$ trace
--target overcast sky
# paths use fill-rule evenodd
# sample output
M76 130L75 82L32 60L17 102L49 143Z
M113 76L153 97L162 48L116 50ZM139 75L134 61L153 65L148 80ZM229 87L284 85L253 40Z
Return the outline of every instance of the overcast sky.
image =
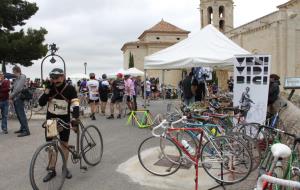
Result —
M135 41L142 32L159 22L162 18L166 21L171 23L183 29L193 32L197 31L200 27L199 0L95 0L29 0L32 2L36 2L39 8L38 12L27 22L26 27L30 27L37 28L42 27L46 28L48 32L45 43L56 43L59 48L58 54L64 58L67 66L67 74L78 73L84 73L84 67L83 63L87 61L87 73L94 72L98 75L115 71L121 68L123 64L123 55L121 49L122 45L129 41ZM276 6L289 1L287 0L234 0L235 4L234 11L234 23L235 27L246 23L277 10ZM34 66L23 69L23 73L30 77L39 77L41 72L40 67L41 60L37 60ZM51 66L48 60L45 64L45 73L46 75L52 67L62 67L61 62ZM12 66L8 66L9 71Z

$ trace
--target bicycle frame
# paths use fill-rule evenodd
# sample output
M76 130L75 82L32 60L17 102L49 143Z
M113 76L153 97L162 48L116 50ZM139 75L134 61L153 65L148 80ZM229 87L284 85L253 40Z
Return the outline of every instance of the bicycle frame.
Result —
M172 140L184 153L189 159L191 161L192 161L195 166L196 173L195 174L195 190L198 190L198 175L199 177L198 168L200 155L201 147L203 136L203 129L199 128L168 128L166 132L166 136L167 134ZM199 144L197 147L196 151L196 155L195 156L191 155L185 147L179 142L175 136L171 135L171 131L172 133L174 131L196 131L200 133L201 135L200 139L199 140Z
M135 111L131 111L130 117L129 115L127 122L127 124L128 126L131 121L132 123L132 125L137 124L139 128L145 128L150 127L153 123L152 115L151 114L149 110L139 110ZM142 119L140 122L139 119L136 115L137 115L137 113L142 113L143 115L142 114Z

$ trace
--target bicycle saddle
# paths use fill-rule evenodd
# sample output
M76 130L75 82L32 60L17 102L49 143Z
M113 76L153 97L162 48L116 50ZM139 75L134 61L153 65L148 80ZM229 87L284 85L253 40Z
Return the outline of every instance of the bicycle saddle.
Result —
M281 143L277 143L273 145L272 144L271 151L274 157L281 158L286 158L290 156L291 154L291 149L286 145Z

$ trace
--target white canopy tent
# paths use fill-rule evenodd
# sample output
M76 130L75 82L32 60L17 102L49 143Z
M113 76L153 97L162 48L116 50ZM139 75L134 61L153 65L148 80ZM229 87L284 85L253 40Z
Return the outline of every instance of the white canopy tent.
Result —
M134 67L132 68L130 68L124 71L125 76L127 74L133 76L143 76L144 74L144 72Z
M176 69L196 67L202 66L203 67L224 67L233 65L232 59L235 55L239 55L250 54L250 53L242 48L232 41L219 31L212 25L209 25L204 28L193 35L179 42L174 45L153 54L144 58L144 70L163 69Z
M125 70L121 68L122 69L120 69L117 71L110 73L107 74L107 77L110 78L116 78L117 74L120 73L124 74L125 72Z

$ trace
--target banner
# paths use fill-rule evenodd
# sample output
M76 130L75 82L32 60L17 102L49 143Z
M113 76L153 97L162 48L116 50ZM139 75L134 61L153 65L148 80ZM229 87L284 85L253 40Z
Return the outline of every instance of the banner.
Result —
M263 123L266 118L268 97L269 85L269 78L271 67L271 55L244 55L242 56L236 56L234 60L234 97L233 101L235 106L239 106L239 108L243 110L242 114L246 122L250 122Z

